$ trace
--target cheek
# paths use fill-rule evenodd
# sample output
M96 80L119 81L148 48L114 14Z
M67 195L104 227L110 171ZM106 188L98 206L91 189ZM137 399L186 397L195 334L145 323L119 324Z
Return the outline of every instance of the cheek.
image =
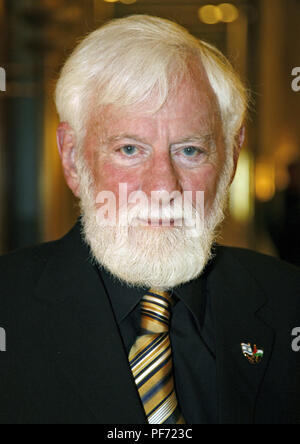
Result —
M136 171L124 171L124 168L119 168L115 166L108 162L103 162L96 170L94 176L96 180L96 187L97 191L112 191L117 198L119 195L119 183L126 183L127 185L128 194L139 189L139 176Z
M203 165L200 170L194 171L190 173L184 187L185 190L194 191L204 191L205 206L211 206L212 203L216 195L217 190L218 178L218 169L213 165L209 164L207 165Z

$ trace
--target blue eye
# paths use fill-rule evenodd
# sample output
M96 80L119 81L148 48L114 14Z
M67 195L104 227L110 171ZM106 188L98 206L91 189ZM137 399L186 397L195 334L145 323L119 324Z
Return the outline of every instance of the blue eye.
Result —
M188 148L183 149L183 151L188 157L192 157L196 154L200 152L200 150L192 146L190 147L186 147Z
M122 146L121 151L126 155L130 157L131 156L136 153L136 147L132 145L128 145L123 147Z

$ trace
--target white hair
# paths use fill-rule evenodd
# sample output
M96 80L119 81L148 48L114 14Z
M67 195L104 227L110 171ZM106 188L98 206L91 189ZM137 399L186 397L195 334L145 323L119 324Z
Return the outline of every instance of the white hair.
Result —
M217 98L221 115L226 146L232 151L236 136L244 120L248 102L246 89L228 61L215 47L194 37L183 27L171 21L157 17L145 15L132 15L121 19L113 19L86 37L76 48L63 67L56 89L56 105L61 121L68 122L75 132L79 146L85 132L86 120L89 115L88 110L95 106L114 104L121 107L146 102L156 91L157 106L153 112L161 108L172 90L178 86L184 75L189 73L190 67L189 63L192 59L203 65L212 88Z

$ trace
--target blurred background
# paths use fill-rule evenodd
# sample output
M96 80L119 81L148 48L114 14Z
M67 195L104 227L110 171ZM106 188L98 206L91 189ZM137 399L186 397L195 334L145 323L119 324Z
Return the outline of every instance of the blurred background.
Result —
M300 92L292 88L292 70L300 65L300 0L234 0L224 3L217 0L0 0L0 66L6 71L6 89L0 92L0 254L21 247L58 238L67 232L78 216L76 201L66 187L56 146L56 129L58 121L53 100L54 85L64 61L81 37L98 27L108 19L135 14L149 14L171 19L184 26L195 36L213 43L228 56L252 93L252 107L247 123L247 138L231 193L230 214L224 226L220 243L249 248L280 257L300 266L299 237L300 215Z

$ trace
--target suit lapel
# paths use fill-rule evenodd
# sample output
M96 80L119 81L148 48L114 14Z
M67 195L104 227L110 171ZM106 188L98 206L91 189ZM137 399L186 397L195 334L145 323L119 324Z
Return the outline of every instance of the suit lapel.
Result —
M261 385L270 360L274 338L274 332L263 321L263 313L266 302L266 296L254 279L235 259L229 251L221 248L218 254L214 268L209 277L208 289L214 301L216 318L217 368L217 375L219 391L219 419L222 424L231 423L251 424L255 422L255 408ZM264 355L260 363L252 365L242 353L241 343L247 343L256 344L259 349L263 349Z
M49 348L53 354L53 358L66 379L80 395L99 423L115 423L119 424L132 423L145 423L145 416L129 366L127 358L108 298L103 287L96 268L91 265L88 256L88 250L81 240L79 223L65 238L58 242L57 254L47 264L36 289L37 296L51 303L48 316Z

